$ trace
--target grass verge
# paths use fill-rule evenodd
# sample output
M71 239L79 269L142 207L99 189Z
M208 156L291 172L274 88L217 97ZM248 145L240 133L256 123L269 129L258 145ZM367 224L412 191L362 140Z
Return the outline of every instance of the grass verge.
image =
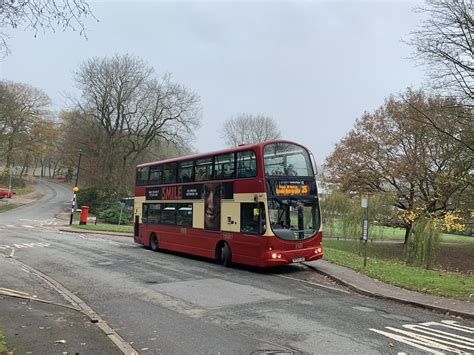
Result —
M10 204L4 204L0 205L0 214L1 212L5 212L7 211L15 208L18 207L16 204L8 203Z
M72 227L86 230L101 231L117 232L128 233L133 233L133 226L124 225L115 225L101 224L95 225L91 224L89 225L73 225Z
M383 282L404 288L420 292L441 296L457 298L466 300L473 299L474 279L473 275L433 270L427 270L420 268L408 266L401 261L393 260L386 260L372 257L368 258L367 267L363 267L363 257L357 255L357 254L329 247L324 247L324 258L333 263L353 269Z
M16 195L20 196L28 194L34 192L35 190L33 186L34 185L28 184L25 187L21 188L12 188L12 190L15 194Z
M6 354L8 349L7 348L6 343L6 339L2 329L0 329L0 354Z

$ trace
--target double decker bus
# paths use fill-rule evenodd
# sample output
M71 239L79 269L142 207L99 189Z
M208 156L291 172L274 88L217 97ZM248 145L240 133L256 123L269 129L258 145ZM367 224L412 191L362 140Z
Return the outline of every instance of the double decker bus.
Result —
M316 180L314 159L306 148L296 143L284 140L275 140L257 144L243 145L230 149L137 165L134 211L135 216L134 241L155 251L165 249L215 259L227 266L236 263L264 267L315 260L322 257L322 229Z

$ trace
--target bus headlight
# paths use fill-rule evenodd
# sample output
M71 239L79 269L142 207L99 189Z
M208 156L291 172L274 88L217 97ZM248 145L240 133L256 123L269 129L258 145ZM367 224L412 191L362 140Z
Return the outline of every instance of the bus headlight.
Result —
M322 250L319 246L318 248L316 248L314 252L316 253L314 254L318 254L322 252Z

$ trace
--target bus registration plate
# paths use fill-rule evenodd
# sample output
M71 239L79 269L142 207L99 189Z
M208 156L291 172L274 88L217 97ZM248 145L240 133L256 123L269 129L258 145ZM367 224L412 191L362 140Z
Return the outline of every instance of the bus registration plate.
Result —
M294 257L293 262L296 263L305 261L305 258L303 257L299 257L301 258L295 258Z

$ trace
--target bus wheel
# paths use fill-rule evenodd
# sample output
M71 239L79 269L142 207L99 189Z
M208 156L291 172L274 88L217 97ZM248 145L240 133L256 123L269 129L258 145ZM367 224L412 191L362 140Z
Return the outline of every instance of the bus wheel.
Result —
M155 252L158 251L158 242L157 238L155 234L152 234L150 237L150 249Z
M230 267L231 265L231 261L232 257L231 250L227 243L224 243L221 248L221 251L220 256L222 264L226 267Z

